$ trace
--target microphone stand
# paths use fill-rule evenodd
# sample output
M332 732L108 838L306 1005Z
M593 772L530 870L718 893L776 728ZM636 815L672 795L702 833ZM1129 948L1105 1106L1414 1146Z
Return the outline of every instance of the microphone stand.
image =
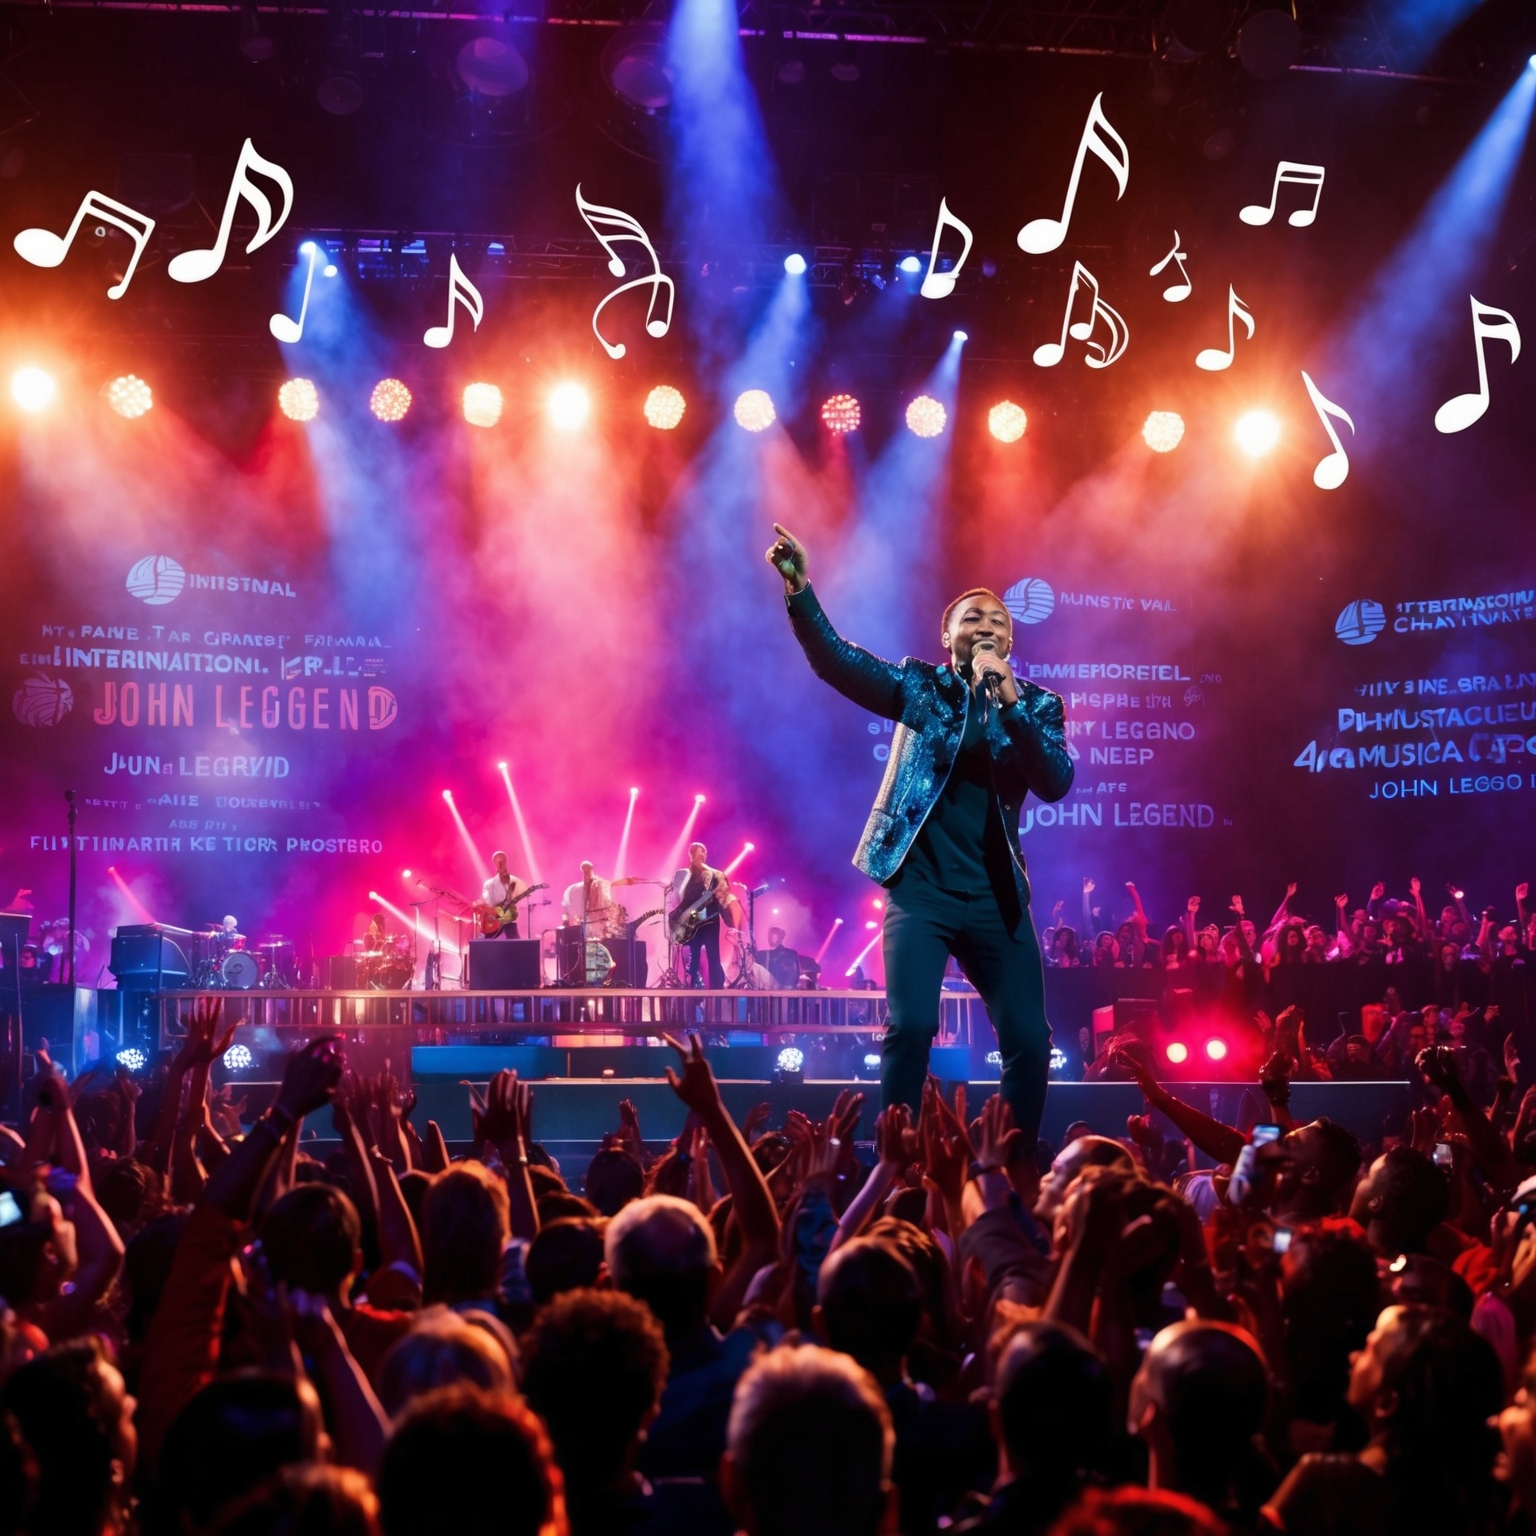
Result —
M77 842L75 832L78 811L75 791L69 789L64 792L68 807L69 851L68 940L68 984L73 988L75 984L76 959L77 877Z

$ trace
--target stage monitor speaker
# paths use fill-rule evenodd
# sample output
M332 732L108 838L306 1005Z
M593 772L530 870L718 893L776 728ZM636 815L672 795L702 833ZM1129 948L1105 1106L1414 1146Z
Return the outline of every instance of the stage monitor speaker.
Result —
M343 991L359 990L357 958L352 954L326 956L326 986L328 990Z
M534 990L540 986L540 940L470 940L468 947L468 973L471 990L516 991Z
M175 988L183 983L191 972L185 953L173 939L154 932L120 933L112 938L109 968L121 986L154 988L158 977L164 986Z

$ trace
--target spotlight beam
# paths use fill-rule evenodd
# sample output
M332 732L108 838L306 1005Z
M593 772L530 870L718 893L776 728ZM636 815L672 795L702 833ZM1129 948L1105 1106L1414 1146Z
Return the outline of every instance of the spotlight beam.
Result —
M522 809L510 776L508 763L500 762L497 766L505 785L521 841L530 881L537 884L542 878L537 859L535 855Z
M823 961L833 941L845 921L839 916L833 922L814 958L819 965Z
M858 954L844 973L845 978L851 978L864 959L881 940L884 932L877 931Z
M742 849L730 863L722 871L728 876L734 873L737 869L754 849L755 845L750 841L745 843Z
M109 866L107 872L112 881L135 912L140 922L148 924L156 921L153 915L131 889L114 866Z
M483 877L481 873L486 867L486 862L476 845L456 805L451 790L442 791L442 797L452 816L462 842L470 858L472 866L476 873L477 882Z
M706 797L700 794L695 796L693 804L684 825L667 857L664 868L669 873L679 868L682 856L693 837L694 829Z
M393 903L374 890L369 890L369 899L388 912L428 941L429 945L435 940L431 927L417 914L409 913ZM449 938L442 938L441 943L443 948L457 955L460 953L459 947Z
M640 792L638 787L631 787L620 840L612 869L613 879L624 876L632 825L636 804Z

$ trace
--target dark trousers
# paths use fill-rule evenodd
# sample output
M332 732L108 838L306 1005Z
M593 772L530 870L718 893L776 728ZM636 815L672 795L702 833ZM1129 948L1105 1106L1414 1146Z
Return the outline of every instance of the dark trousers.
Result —
M703 984L710 989L722 989L725 984L720 952L720 922L717 917L699 926L687 944L689 985L697 986L701 984L701 973L700 957L702 951L709 961L707 977Z
M1042 963L1031 916L1026 908L1010 926L993 894L966 896L944 891L910 874L889 890L884 923L883 947L889 1015L882 1060L882 1104L907 1103L917 1117L932 1042L938 1030L940 988L948 959L952 954L981 997L998 1038L1002 1061L1001 1090L1029 1147L1037 1138L1047 1090L1051 1037L1046 1017Z

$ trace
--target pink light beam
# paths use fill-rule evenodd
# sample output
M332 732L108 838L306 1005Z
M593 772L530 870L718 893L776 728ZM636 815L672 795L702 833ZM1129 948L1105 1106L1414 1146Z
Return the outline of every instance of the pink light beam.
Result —
M432 927L419 916L414 916L393 903L376 891L369 891L369 899L392 914L409 929L413 928L430 945L433 939ZM445 937L442 941L442 948L457 955L460 951L451 939Z
M725 867L723 872L727 875L733 874L750 853L754 851L755 845L749 840L735 858Z
M823 961L833 941L844 922L843 918L839 917L834 920L819 949L814 957L819 965Z
M445 788L442 792L442 797L452 816L463 844L470 858L472 867L475 872L475 883L482 881L488 864L476 846L457 807L451 790Z
M138 917L140 922L148 924L155 921L153 916L131 889L114 866L109 866L107 871L112 880Z
M852 977L854 973L865 958L881 940L883 934L878 932L871 937L869 941L859 953L844 973L846 978Z
M541 876L537 859L534 852L523 812L510 776L508 763L500 762L497 766L505 785L522 844L529 880L534 883L541 882Z
M626 861L636 804L640 791L638 787L631 787L629 791L629 799L617 852L612 870L612 878L622 877L626 872Z
M693 805L680 833L668 855L664 868L662 872L669 875L681 866L683 856L689 843L693 838L694 828L706 799L703 794L695 794Z

